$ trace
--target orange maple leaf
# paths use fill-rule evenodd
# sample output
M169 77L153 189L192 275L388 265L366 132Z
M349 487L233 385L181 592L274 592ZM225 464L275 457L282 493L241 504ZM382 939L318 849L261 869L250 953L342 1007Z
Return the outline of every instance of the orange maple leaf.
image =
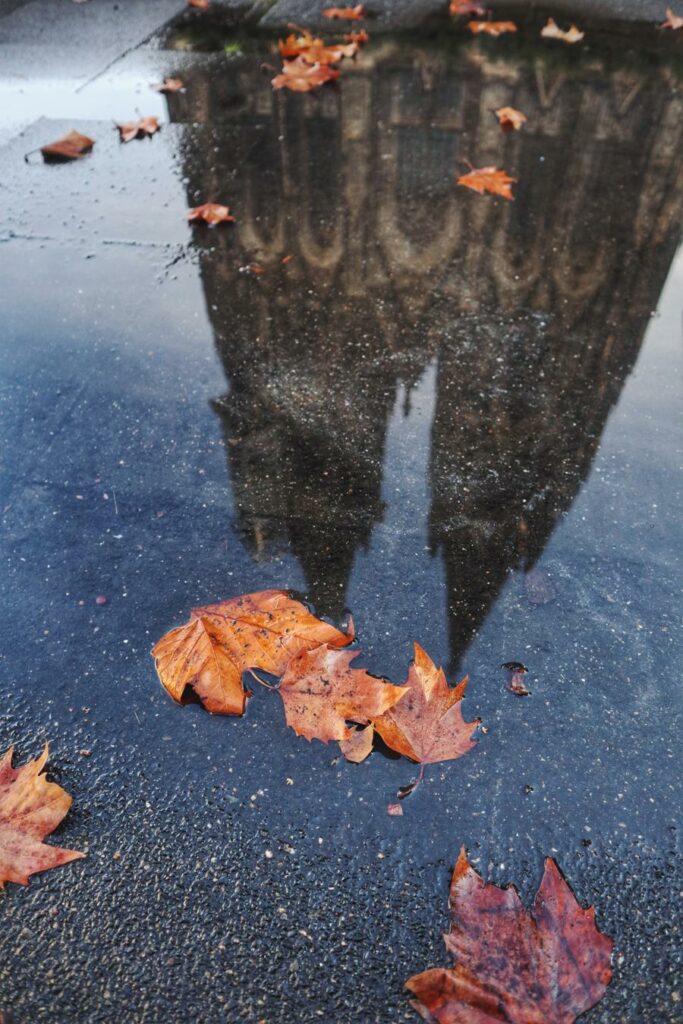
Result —
M57 784L48 781L42 773L48 758L48 747L46 743L42 756L16 769L12 768L13 748L9 749L0 760L0 888L8 881L26 885L30 875L62 865L86 855L80 852L47 845L41 841L56 828L67 813L72 802L71 796Z
M670 28L668 29L678 30L683 28L683 16L675 15L671 8L666 8L666 20L660 24L659 28Z
M517 27L515 23L511 21L481 21L473 20L467 23L467 28L474 34L484 33L496 37L506 33L517 32Z
M166 94L178 92L184 88L184 84L181 78L167 78L162 83L152 86L155 90L161 93Z
M295 59L284 63L282 72L272 80L273 89L287 88L293 91L302 92L310 91L328 82L339 78L340 72L336 69L328 65L310 64L300 55Z
M153 116L141 117L137 122L116 124L115 127L119 132L120 142L127 143L137 138L150 137L161 129L157 118Z
M492 166L477 169L473 169L468 173L457 178L457 184L471 189L480 194L487 192L499 195L509 200L513 199L511 186L518 179L508 176L504 170L500 170Z
M360 4L354 7L332 7L328 8L323 11L324 16L331 19L362 20L366 15L363 5Z
M242 673L248 669L258 669L279 676L293 656L323 644L338 647L346 646L354 639L353 624L349 620L348 633L344 633L312 615L305 606L282 591L271 590L239 596L226 601L193 609L189 623L165 634L152 650L160 680L171 696L182 703L187 687L191 687L207 710L214 713L243 715L247 695L242 684Z
M287 723L298 735L327 742L331 740L349 740L352 734L346 723L350 721L365 724L381 715L400 700L406 692L406 687L398 687L372 676L364 670L349 667L359 652L339 651L324 645L311 650L303 650L292 658L288 664L278 689L283 701Z
M443 669L437 668L427 653L415 642L414 649L414 660L410 668L407 681L408 692L400 702L374 721L375 728L387 746L417 762L424 764L459 758L476 745L471 738L480 721L465 722L462 715L461 704L468 681L466 676L454 689L449 688Z
M571 25L568 30L561 30L552 17L549 17L546 25L541 31L541 37L557 39L565 42L569 44L573 44L584 38L585 33L578 29L576 25Z
M503 132L507 133L514 130L519 130L523 124L527 122L527 117L520 111L514 108L508 106L499 108L494 111Z
M355 32L351 32L344 35L344 40L349 43L353 43L354 42L361 46L367 42L370 38L368 32L364 29Z
M72 129L63 138L39 148L46 162L62 162L77 159L90 152L95 144L94 140Z
M201 220L212 226L220 223L235 222L235 217L230 214L230 208L224 205L215 203L204 203L194 208L190 209L187 215L188 220Z
M315 37L308 30L304 30L298 35L291 33L285 40L279 39L278 44L279 54L284 58L294 58L312 46L324 46L323 40Z
M458 959L453 969L435 968L411 977L405 985L417 998L416 1010L435 1024L504 1020L510 1024L569 1024L601 999L611 979L612 940L596 928L594 908L582 909L552 858L546 860L544 874L530 914L524 907L514 886L502 888L486 883L470 865L464 848L455 867L450 889L451 930L443 937L449 952Z
M301 36L290 35L286 40L280 40L278 44L281 56L285 59L299 57L307 63L325 65L338 63L343 59L355 56L359 48L358 43L337 44L327 45L320 39L313 38L308 32Z

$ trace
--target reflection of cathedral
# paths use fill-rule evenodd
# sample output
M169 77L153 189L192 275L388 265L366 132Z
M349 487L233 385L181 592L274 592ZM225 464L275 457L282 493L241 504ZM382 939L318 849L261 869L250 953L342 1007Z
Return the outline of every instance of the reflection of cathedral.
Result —
M401 49L386 41L370 48L356 66L346 68L340 87L311 96L274 95L258 64L227 64L224 80L187 76L188 94L169 97L172 115L212 125L211 147L203 162L186 154L189 204L210 199L230 202L238 217L238 233L215 231L198 236L204 293L231 390L214 404L224 426L235 498L246 543L257 556L280 545L297 554L318 608L339 615L355 554L382 518L381 485L386 426L399 383L412 383L434 356L438 365L436 412L432 432L430 533L433 548L443 553L449 590L452 660L457 661L512 567L532 565L588 472L603 426L636 357L677 244L683 219L683 175L679 160L683 101L665 83L665 71L608 70L594 53L556 69L544 60L489 61L475 45L454 53ZM463 158L504 167L519 178L514 203L472 194L454 185L454 172ZM529 119L524 132L503 136L491 111L502 104L521 108ZM252 260L266 268L257 278L240 268Z

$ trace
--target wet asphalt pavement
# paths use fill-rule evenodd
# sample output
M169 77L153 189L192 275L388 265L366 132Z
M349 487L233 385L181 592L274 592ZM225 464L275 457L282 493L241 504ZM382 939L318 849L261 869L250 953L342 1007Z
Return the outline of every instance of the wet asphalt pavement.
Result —
M449 873L461 844L490 881L517 883L528 904L549 854L616 944L614 982L586 1022L666 1024L682 1020L680 902L683 880L676 816L680 801L682 335L683 107L680 48L651 31L597 33L583 49L540 44L535 32L482 44L442 28L415 41L383 36L316 97L272 94L272 40L190 17L161 30L180 5L159 3L155 23L144 6L116 29L92 31L92 53L28 35L9 42L10 15L0 19L0 47L11 53L0 80L5 116L0 126L0 272L3 555L5 571L0 742L24 762L50 740L50 773L75 799L53 841L88 852L88 858L0 894L0 1005L16 1023L386 1024L418 1020L402 988L411 973L448 962L443 947ZM377 751L360 767L286 729L277 695L259 690L240 721L173 704L157 683L149 648L196 605L268 587L288 587L337 624L352 610L366 667L401 683L416 639L455 680L470 673L464 717L483 719L477 747L463 759L433 767L397 818L385 811L416 768ZM503 166L519 179L512 204L455 187L453 173L467 161ZM31 151L74 127L97 140L91 157L47 167ZM211 229L187 225L186 209L208 199L230 204L238 224ZM111 125L140 112L165 122L157 137L121 146ZM524 132L503 137L490 110L509 103L528 114ZM524 661L531 697L510 694L501 662ZM186 91L164 99L149 85L175 74Z

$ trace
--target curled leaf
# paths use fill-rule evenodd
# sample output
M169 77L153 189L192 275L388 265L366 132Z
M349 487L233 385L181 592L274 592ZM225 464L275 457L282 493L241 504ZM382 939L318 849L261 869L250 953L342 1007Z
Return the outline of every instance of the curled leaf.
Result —
M520 111L508 106L499 108L494 111L503 132L507 133L514 130L519 130L527 120L526 116Z
M26 886L30 875L62 865L86 855L80 852L47 845L41 841L58 826L68 811L73 799L56 783L49 782L43 772L48 756L48 747L46 743L43 755L17 769L12 768L13 747L0 758L0 889L8 880Z
M568 30L561 30L552 17L549 17L546 25L541 31L541 36L545 38L557 39L565 42L569 44L573 44L584 38L585 33L581 31L573 24Z
M468 173L457 178L457 184L471 189L480 194L487 192L501 196L505 199L512 200L511 186L518 179L508 176L504 170L500 170L495 167L491 166L472 170Z
M215 203L204 203L190 210L187 215L188 220L200 220L211 226L221 223L235 222L235 217L230 214L230 208L224 205Z
M141 118L136 122L116 124L115 127L119 132L120 142L127 143L137 138L150 137L161 129L157 118L153 116L147 116Z
M43 146L40 150L45 162L62 162L77 159L89 153L95 144L94 140L72 129L62 138L52 143Z

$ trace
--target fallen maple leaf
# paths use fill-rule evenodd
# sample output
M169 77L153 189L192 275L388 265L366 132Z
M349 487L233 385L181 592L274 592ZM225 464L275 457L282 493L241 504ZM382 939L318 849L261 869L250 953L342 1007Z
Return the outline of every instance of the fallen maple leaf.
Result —
M406 693L406 687L398 687L372 676L364 670L349 667L359 652L339 651L323 645L311 650L303 650L290 660L278 688L283 701L287 723L298 735L327 742L331 740L349 740L352 734L345 722L349 721L364 724L382 715Z
M370 38L368 32L364 29L355 32L351 32L344 35L344 40L349 43L353 43L354 42L361 46L367 42Z
M351 619L346 634L312 615L305 606L283 591L269 590L240 596L226 601L193 609L189 623L165 634L152 650L160 680L171 696L181 703L187 686L193 689L203 705L209 712L238 715L243 714L247 695L242 684L242 673L248 669L258 669L279 676L294 655L326 643L333 647L344 647L355 638Z
M284 59L300 57L309 64L316 64L325 65L338 63L343 59L355 56L359 48L357 41L344 44L333 44L328 46L320 39L316 39L309 32L304 32L301 36L291 35L278 43L280 54Z
M59 162L77 159L89 153L95 144L94 140L72 129L62 138L40 148L41 154L46 162Z
M478 21L474 20L467 23L467 28L474 34L484 33L496 37L506 33L517 32L517 27L515 23L511 21Z
M487 192L501 196L509 200L513 199L511 185L518 180L508 176L506 172L491 166L472 170L468 173L457 178L457 184L471 189L480 194Z
M666 20L658 27L663 28L667 28L675 30L682 29L683 27L683 16L679 16L674 13L671 8L666 8Z
M302 92L310 91L324 84L329 81L333 81L339 78L340 72L329 65L309 64L301 55L295 59L284 63L282 71L271 81L274 89L288 88L293 91Z
M120 142L127 143L137 138L150 137L161 129L157 118L153 116L147 116L141 118L136 122L116 124L115 127L119 132Z
M574 44L584 38L585 33L581 31L573 24L568 30L561 30L552 17L549 17L546 25L541 31L541 37L557 39L570 44Z
M152 87L157 91L164 94L165 94L178 92L184 88L184 84L181 78L167 78L161 83Z
M324 46L323 40L315 37L307 30L302 30L299 35L292 33L284 40L280 39L278 42L278 49L282 58L294 58L312 46Z
M324 16L331 19L362 20L366 15L363 5L360 4L354 7L332 7L328 8L323 11Z
M17 769L12 768L13 748L9 749L0 760L0 889L7 880L26 886L30 875L62 865L86 855L80 852L47 845L41 841L56 828L65 816L73 800L59 785L48 781L43 772L48 756L47 743L41 756Z
M449 8L450 14L456 16L468 14L473 14L483 16L486 12L486 8L475 0L451 0Z
M479 724L478 720L464 722L460 706L468 681L467 676L453 689L449 688L443 669L437 668L427 653L415 642L414 649L414 660L409 669L407 684L408 691L400 702L374 721L374 727L388 747L418 763L427 764L460 757L475 745L470 737Z
M527 120L526 116L522 112L511 107L501 107L494 111L503 132L507 133L514 130L519 130Z
M194 208L190 209L187 215L187 220L201 220L211 226L221 223L235 222L235 217L231 215L229 207L221 204L213 203L204 203Z
M372 750L374 737L374 728L372 723L366 726L356 728L352 733L349 739L340 741L340 749L346 760L355 763L360 763L366 759L370 754Z
M426 1020L440 1024L492 1024L499 1021L508 1024L569 1024L601 999L611 979L612 940L596 928L594 908L582 909L552 858L546 860L544 874L530 914L524 907L514 886L502 888L486 883L470 865L464 848L455 867L450 889L451 930L443 937L447 948L458 960L452 969L436 968L411 977L405 985L419 1000L413 1005Z

